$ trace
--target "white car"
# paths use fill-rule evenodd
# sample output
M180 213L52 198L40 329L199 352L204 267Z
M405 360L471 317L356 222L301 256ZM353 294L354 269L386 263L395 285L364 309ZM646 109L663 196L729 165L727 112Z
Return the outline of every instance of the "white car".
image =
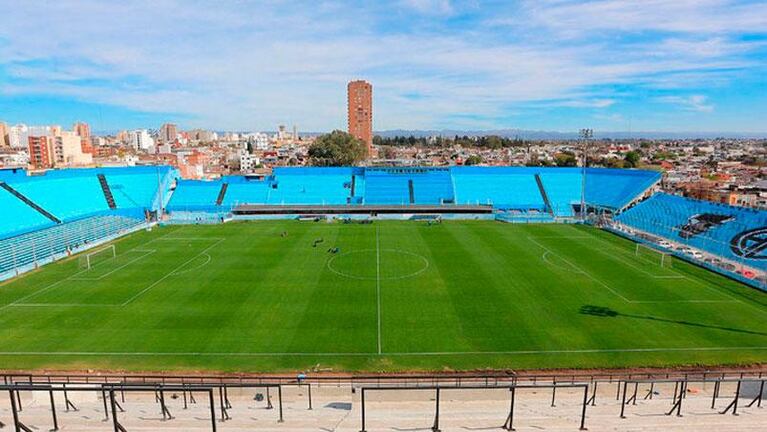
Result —
M695 250L691 251L690 250L690 255L695 258L697 259L701 259L703 258L703 254L697 251L693 251Z
M661 247L667 248L671 248L672 244L667 241L663 240L658 243Z

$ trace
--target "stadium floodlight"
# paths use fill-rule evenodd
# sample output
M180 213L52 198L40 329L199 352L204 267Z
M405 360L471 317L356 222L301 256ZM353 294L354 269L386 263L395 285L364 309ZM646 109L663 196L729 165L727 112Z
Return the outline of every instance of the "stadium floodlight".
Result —
M584 221L586 217L585 204L586 178L586 169L588 158L588 147L589 141L593 136L593 129L587 128L583 128L585 129L580 129L579 134L582 140L582 169L581 200L581 204L580 209L582 218Z

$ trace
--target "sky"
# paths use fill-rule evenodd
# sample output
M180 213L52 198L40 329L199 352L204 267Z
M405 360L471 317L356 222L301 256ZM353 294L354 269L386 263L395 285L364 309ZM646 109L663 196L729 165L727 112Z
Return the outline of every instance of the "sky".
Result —
M736 132L767 133L767 0L555 0L453 1L449 0L315 1L75 0L0 0L0 122L69 125L79 119L102 131L144 127L157 129L164 122L177 122L181 127L247 131L274 130L279 123L305 132L346 128L346 82L366 78L374 87L374 129L514 129L569 131L590 127L598 131Z

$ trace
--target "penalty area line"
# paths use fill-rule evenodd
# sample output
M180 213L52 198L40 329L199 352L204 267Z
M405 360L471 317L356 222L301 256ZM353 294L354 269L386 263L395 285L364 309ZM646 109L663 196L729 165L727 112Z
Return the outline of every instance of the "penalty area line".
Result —
M174 275L185 266L204 254L214 247L221 243L224 239L222 238L217 241L177 267L136 294L121 304L121 306L127 306L135 300L162 282L169 277Z

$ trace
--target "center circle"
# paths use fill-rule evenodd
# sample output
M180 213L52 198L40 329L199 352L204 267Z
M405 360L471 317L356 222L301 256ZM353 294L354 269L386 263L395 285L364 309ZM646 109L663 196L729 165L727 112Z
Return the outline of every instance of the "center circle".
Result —
M331 257L326 263L329 270L343 277L360 280L392 280L413 277L425 271L429 266L429 262L424 256L408 251L393 249L365 249L340 253Z

